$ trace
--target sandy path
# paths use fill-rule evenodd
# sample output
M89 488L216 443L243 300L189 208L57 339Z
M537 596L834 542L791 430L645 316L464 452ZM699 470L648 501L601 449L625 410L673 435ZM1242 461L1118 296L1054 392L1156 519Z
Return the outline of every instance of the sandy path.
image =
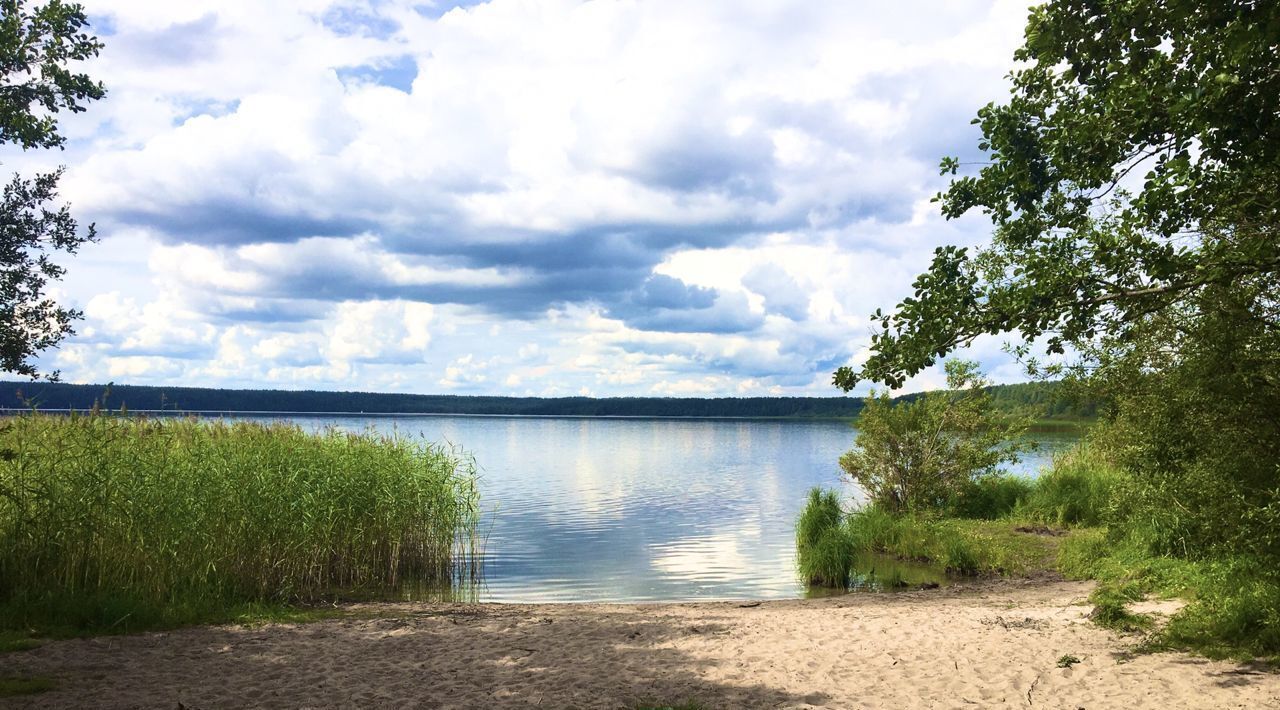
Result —
M1174 653L1125 657L1126 640L1085 622L1087 586L1078 582L1000 583L970 589L774 602L745 607L735 603L644 605L399 605L376 607L381 616L253 628L199 628L134 636L53 642L31 651L0 655L0 675L52 675L60 685L54 692L0 702L0 707L203 708L296 708L373 707L482 708L509 707L595 708L630 707L640 702L697 700L712 708L769 707L890 708L1280 708L1280 675ZM1070 669L1056 668L1057 659L1068 652L1084 660Z

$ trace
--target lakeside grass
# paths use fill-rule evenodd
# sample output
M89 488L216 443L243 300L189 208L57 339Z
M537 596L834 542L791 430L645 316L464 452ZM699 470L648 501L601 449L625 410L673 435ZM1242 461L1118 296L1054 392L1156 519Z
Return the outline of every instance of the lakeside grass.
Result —
M451 449L399 437L331 430L314 434L286 424L141 418L94 413L65 416L31 414L0 420L0 629L61 635L113 632L313 613L307 606L325 599L442 594L478 575L477 537L478 500L473 463Z
M893 515L870 505L850 512L841 511L834 492L813 491L797 527L797 562L802 578L836 588L845 584L855 572L841 566L870 554L930 564L955 576L1023 576L1047 573L1099 583L1090 598L1093 622L1116 631L1144 634L1141 647L1150 650L1185 650L1211 657L1280 663L1280 571L1244 555L1213 559L1191 559L1153 553L1141 521L1127 520L1119 510L1129 483L1125 472L1112 465L1102 453L1086 444L1059 454L1050 468L1035 480L1003 476L973 484L939 515ZM1151 617L1131 611L1130 604L1151 597L1184 599L1188 603L1159 628Z

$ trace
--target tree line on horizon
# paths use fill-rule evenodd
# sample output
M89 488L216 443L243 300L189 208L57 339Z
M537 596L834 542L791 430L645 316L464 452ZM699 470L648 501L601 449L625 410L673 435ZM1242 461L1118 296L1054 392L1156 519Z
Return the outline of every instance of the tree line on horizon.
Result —
M253 390L125 385L72 384L59 382L0 382L0 409L87 410L97 405L109 410L124 407L133 411L271 412L401 414L422 413L545 416L766 417L830 419L857 417L864 405L863 399L847 397L731 397L709 398L640 397L593 398L589 397L518 397L325 391ZM1074 402L1057 396L1058 386L1052 382L1024 383L989 387L997 407L1009 411L1022 411L1038 418L1088 418L1096 415L1099 406L1094 401ZM911 394L898 398L909 401L919 395Z

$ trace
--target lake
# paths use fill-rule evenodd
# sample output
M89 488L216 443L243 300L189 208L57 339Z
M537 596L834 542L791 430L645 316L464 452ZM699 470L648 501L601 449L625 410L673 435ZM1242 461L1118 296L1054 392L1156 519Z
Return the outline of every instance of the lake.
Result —
M839 487L855 502L861 491L841 481L837 459L853 445L855 430L843 422L443 416L281 416L311 430L331 426L353 431L372 430L453 443L473 454L479 467L485 522L485 582L479 593L480 601L510 602L649 601L794 598L806 593L794 570L794 522L811 486ZM1033 437L1042 445L1012 469L1033 476L1055 451L1076 441L1075 434L1043 434Z

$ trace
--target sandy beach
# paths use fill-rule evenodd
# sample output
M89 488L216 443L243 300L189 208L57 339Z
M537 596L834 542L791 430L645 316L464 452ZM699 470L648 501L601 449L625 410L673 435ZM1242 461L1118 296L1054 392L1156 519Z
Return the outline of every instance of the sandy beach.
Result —
M991 582L967 588L792 601L671 604L446 605L406 604L355 607L351 617L296 625L191 628L174 632L49 642L34 650L0 655L0 676L31 675L55 678L57 689L38 695L0 700L0 707L115 708L353 708L362 707L487 708L629 708L644 703L699 702L709 708L983 708L987 707L1100 708L1280 708L1280 673L1176 653L1128 654L1135 640L1100 629L1087 621L1087 582ZM1069 669L1057 665L1066 653L1081 659ZM1147 610L1170 612L1171 603L1151 603Z

